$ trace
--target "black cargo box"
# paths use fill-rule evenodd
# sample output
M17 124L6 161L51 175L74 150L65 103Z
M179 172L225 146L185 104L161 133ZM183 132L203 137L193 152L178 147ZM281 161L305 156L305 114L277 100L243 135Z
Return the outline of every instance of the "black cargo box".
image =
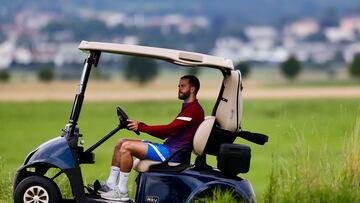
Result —
M251 154L251 150L249 146L240 144L230 144L226 143L228 144L222 144L220 147L219 155L217 157L217 168L223 172L227 175L231 176L235 176L240 173L247 173L249 170L250 166Z

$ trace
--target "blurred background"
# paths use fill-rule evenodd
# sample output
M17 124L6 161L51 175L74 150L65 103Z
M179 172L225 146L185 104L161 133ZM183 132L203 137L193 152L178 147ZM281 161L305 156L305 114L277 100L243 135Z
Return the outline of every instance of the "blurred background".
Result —
M360 192L358 188L360 169L360 10L359 0L228 0L224 1L208 0L177 1L173 0L63 0L59 1L41 0L0 0L0 135L3 139L0 143L0 202L12 202L12 183L15 172L27 154L42 142L59 135L68 118L86 55L77 49L81 40L143 45L198 52L232 59L235 67L241 70L243 79L244 114L241 124L243 129L270 135L269 143L262 147L239 139L235 143L244 143L252 147L251 172L241 176L251 180L259 202L360 202ZM169 63L102 53L98 68L92 70L86 98L79 124L86 140L85 148L97 141L106 131L116 125L115 107L121 105L130 116L152 124L167 123L178 113L177 88L179 76L190 73L198 76L201 81L200 100L206 111L206 116L210 114L220 87L222 76L217 70L207 69L175 68ZM90 183L97 179L106 179L114 143L121 136L139 138L131 132L123 131L112 138L96 151L96 168L88 165L82 166L85 183ZM216 157L209 160L215 167ZM152 139L143 133L140 138ZM133 185L132 196L136 192Z
M89 0L61 1L57 2L42 0L27 1L23 0L9 1L1 0L0 19L0 84L5 92L4 83L24 83L78 80L85 55L76 48L81 40L145 45L199 52L232 59L236 67L242 70L243 77L248 80L248 86L252 87L264 83L268 84L305 85L357 85L360 78L359 64L360 40L360 6L357 0L304 0L293 2L282 0L246 0L242 1L230 0L223 2L212 0L199 0L187 2L150 0L126 1L117 1L107 0L101 1ZM142 85L153 81L162 76L168 77L169 64L156 63L150 64L151 70L145 72L141 69L137 72L126 67L131 64L131 60L125 57L113 56L104 54L101 59L101 67L92 74L94 79L109 81L118 81L124 78ZM207 75L209 71L197 71L184 70L194 74ZM13 99L9 96L3 99Z

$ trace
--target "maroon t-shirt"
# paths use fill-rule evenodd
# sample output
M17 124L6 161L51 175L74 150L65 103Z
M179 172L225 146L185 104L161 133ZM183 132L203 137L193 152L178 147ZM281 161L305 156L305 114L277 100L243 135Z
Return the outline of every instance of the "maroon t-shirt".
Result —
M163 143L169 150L172 153L184 147L188 148L184 154L190 155L186 152L191 152L193 143L193 138L198 126L199 126L204 119L204 111L200 104L199 105L198 99L194 101L189 103L183 103L181 111L177 116L170 124L164 125L149 126L143 123L139 123L138 130L142 132L145 132L151 135L163 139L167 140ZM173 161L183 161L181 160L189 157L179 157L172 160Z

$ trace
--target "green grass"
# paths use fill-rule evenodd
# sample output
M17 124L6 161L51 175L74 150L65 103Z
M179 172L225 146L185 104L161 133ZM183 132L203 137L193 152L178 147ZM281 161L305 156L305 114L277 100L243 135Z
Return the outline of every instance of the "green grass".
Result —
M12 185L14 174L16 173L8 171L5 172L5 165L6 163L2 157L0 157L0 197L0 202L12 202L12 189L13 183Z
M267 190L264 194L264 202L268 203L277 202L291 203L292 202L321 202L332 203L343 202L345 203L360 202L360 118L357 122L351 135L345 138L342 153L342 157L339 161L340 167L333 167L336 166L327 154L331 150L324 147L322 156L320 160L315 159L309 151L309 148L301 139L297 144L293 154L293 160L282 160L276 159L271 171L270 180ZM288 167L290 165L293 167Z
M294 150L302 146L306 148L311 154L311 160L326 160L330 168L341 170L343 157L343 141L351 134L360 111L360 102L356 99L320 100L310 100L284 101L270 100L266 101L244 100L244 112L242 122L242 129L263 133L269 135L269 143L263 146L252 144L237 137L236 142L250 145L252 149L252 156L250 172L241 176L249 179L252 183L259 201L262 202L264 193L269 190L268 188L272 171L273 162L287 163L289 170L297 167L296 163L286 161L294 159ZM27 154L43 142L49 139L60 135L62 129L68 120L70 113L72 102L24 102L14 103L0 102L0 134L1 138L0 147L1 166L0 171L0 202L10 202L8 193L12 191L12 180L15 172L22 163ZM89 102L84 104L79 123L80 128L85 140L85 148L90 146L117 125L117 119L115 109L117 105L123 107L130 117L141 120L149 124L166 123L171 121L180 109L180 103L176 101L152 102ZM82 165L82 169L85 183L90 183L96 179L106 179L109 171L113 146L117 139L124 137L158 140L144 134L139 137L130 131L121 131L101 146L95 150L96 156L96 165ZM201 101L206 111L207 116L211 114L213 102ZM136 186L132 185L129 194L134 195ZM209 163L216 166L214 157L210 157ZM306 158L305 154L298 154L299 161ZM134 180L136 174L132 172L130 183ZM302 162L297 165L301 166Z
M237 203L244 202L244 200L240 197L236 196L236 193L232 190L224 188L215 187L215 188L210 189L210 191L206 191L202 192L201 197L195 197L193 202L196 203Z

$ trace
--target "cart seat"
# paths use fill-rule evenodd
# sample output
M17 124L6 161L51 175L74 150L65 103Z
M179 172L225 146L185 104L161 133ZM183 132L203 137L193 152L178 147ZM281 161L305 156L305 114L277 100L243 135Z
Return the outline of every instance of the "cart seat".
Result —
M158 164L162 162L150 160L145 160L135 159L133 163L133 168L138 172L145 172L149 171L149 167L152 165ZM181 164L179 163L173 162L169 162L170 167L171 166L176 166Z
M204 120L199 126L194 136L193 143L193 152L197 155L199 156L203 154L206 144L213 126L215 121L215 117L213 116L206 116ZM145 172L149 171L149 167L152 165L158 164L162 163L162 162L150 160L143 160L135 159L133 163L133 169L139 172ZM168 162L169 166L179 166L181 163L172 162Z

